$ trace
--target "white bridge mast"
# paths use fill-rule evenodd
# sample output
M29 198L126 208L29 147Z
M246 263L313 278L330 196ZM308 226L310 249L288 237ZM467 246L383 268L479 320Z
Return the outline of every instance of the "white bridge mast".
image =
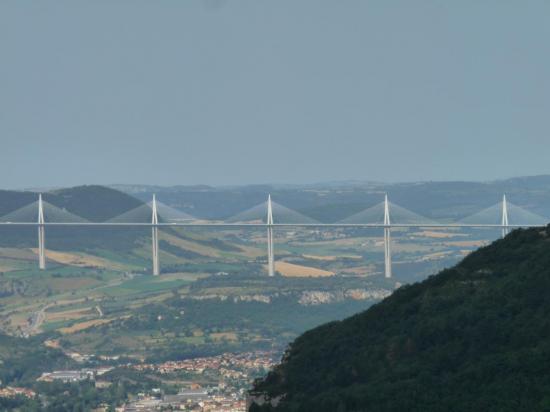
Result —
M38 251L39 267L42 271L46 268L45 227L49 225L60 226L64 225L73 226L100 226L107 225L152 226L152 247L153 275L158 276L160 272L159 251L159 227L172 225L177 226L193 226L193 224L171 223L159 223L156 197L153 193L151 223L118 223L66 222L45 222L44 213L44 204L41 193L39 194L38 203L38 218L36 223L30 222L0 222L0 225L38 226ZM392 224L390 217L390 206L387 193L384 198L384 219L383 224L357 224L356 226L384 228L384 248L385 262L384 273L386 278L392 278L391 227L476 227L501 228L503 238L507 235L511 228L522 227L517 223L510 225L509 221L508 202L504 193L501 204L501 224L425 224ZM321 223L287 224L275 224L273 220L273 207L270 194L268 195L267 206L267 219L266 224L220 224L216 223L195 225L196 227L211 226L223 227L227 226L244 227L267 227L267 233L268 273L270 277L275 275L274 240L273 231L276 226L282 226L289 227L293 226L340 227L355 226L351 224L325 224ZM524 225L524 226L543 227L543 224Z
M502 206L502 223L501 221L502 227L502 237L505 237L509 232L508 210L507 205L506 194L503 195Z
M274 266L274 259L273 236L273 221L272 206L271 197L272 196L268 195L267 208L267 242L268 264L268 274L270 277L274 276L275 271Z
M39 265L39 269L43 270L46 268L45 247L45 231L44 222L45 224L42 196L43 195L39 194L38 207L38 251Z
M384 203L384 243L385 265L385 278L392 278L392 268L391 245L391 227L389 207L388 197L386 193Z
M153 275L157 277L160 273L159 251L158 230L158 215L157 211L156 198L155 194L153 194L152 209L152 249L153 271Z

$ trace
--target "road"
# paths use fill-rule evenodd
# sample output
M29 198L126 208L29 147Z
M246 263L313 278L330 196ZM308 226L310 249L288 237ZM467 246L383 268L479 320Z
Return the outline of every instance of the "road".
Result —
M29 325L23 333L23 337L28 337L33 334L38 332L40 327L44 321L46 316L45 314L46 310L54 305L53 303L49 303L43 307L38 311L33 313L31 316Z

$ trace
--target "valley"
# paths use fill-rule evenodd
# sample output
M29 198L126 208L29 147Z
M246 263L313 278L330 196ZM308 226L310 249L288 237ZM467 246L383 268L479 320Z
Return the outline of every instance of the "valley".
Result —
M4 335L31 342L35 351L54 351L75 373L57 369L60 376L88 377L87 369L112 368L104 377L94 376L95 381L117 383L123 376L132 383L123 399L132 399L132 403L164 402L151 391L160 386L165 395L193 389L194 385L209 391L208 398L215 403L229 397L241 403L257 372L247 372L230 385L227 377L186 372L182 376L153 372L167 363L224 356L232 359L240 354L267 353L275 363L291 341L305 331L327 322L343 319L366 309L390 295L400 286L418 281L460 260L473 250L499 236L498 230L463 228L392 228L393 278L384 277L384 237L381 229L351 227L299 228L278 227L274 232L275 276L268 277L265 230L260 228L165 227L159 230L160 276L151 275L151 231L146 228L48 227L46 233L46 270L37 269L36 234L28 228L0 227L0 329ZM66 211L93 221L107 221L130 215L148 221L150 210L141 200L114 189L90 186L60 190L43 196L57 216ZM56 375L57 360L35 368L18 378L7 378L6 383L43 390L47 382L37 381L43 373ZM263 207L254 207L238 217L261 222ZM275 217L282 219L298 218L301 213L277 207ZM12 208L25 206L15 201L22 194L3 192L4 201L11 199ZM149 365L150 373L134 373L141 365ZM321 197L332 197L333 190L326 188ZM100 399L109 393L102 389L93 398ZM232 220L219 211L218 221ZM219 389L216 382L227 385L229 392ZM138 389L148 396L135 399ZM163 209L179 207L175 201ZM302 189L296 189L294 196L302 196ZM91 197L96 207L89 207Z

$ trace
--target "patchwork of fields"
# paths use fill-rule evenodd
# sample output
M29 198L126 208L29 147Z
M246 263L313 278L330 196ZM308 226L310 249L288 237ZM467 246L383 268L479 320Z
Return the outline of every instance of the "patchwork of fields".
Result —
M265 239L263 231L208 231L171 229L160 233L162 276L150 276L150 245L146 237L136 238L133 248L122 253L96 247L85 251L47 250L48 269L40 272L36 267L36 250L32 248L0 248L0 327L6 333L23 336L44 333L67 350L82 353L99 353L146 357L163 350L206 351L210 353L233 348L264 349L276 342L283 345L303 330L325 321L342 317L363 309L401 283L417 279L457 260L471 249L486 241L474 233L460 233L456 231L396 231L394 238L395 280L385 280L382 275L382 238L373 230L277 231L275 239L277 277L269 279L266 272ZM303 302L311 302L314 306L304 309Z

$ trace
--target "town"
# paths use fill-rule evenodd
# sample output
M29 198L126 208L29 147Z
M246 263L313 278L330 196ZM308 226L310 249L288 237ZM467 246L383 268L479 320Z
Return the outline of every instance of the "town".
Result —
M201 382L218 380L218 384L204 388L199 384L194 382L188 385L188 389L183 389L175 395L161 394L159 390L153 390L151 394L139 394L138 399L125 405L120 411L153 411L168 407L186 411L233 412L241 412L246 410L246 392L255 378L262 376L275 364L275 352L249 352L248 353L236 354L226 353L218 356L189 359L178 361L169 361L158 364L142 364L134 365L133 368L141 372L153 371L165 376L180 376L184 375L188 378L195 376L196 380Z
M119 412L174 410L209 412L242 412L246 410L246 400L247 390L255 379L265 375L280 357L280 353L257 351L241 353L225 353L221 355L155 363L123 364L112 366L100 366L69 370L55 370L43 373L36 381L45 384L52 384L56 382L76 385L90 381L97 390L104 390L116 382L117 376L110 373L121 372L134 372L153 379L157 387L151 385L139 392L129 394L127 402L119 406L104 404L97 408L97 412L115 410ZM41 394L37 391L28 388L6 386L0 390L0 398L14 398L23 396L30 399L38 399ZM86 356L88 360L94 356Z

